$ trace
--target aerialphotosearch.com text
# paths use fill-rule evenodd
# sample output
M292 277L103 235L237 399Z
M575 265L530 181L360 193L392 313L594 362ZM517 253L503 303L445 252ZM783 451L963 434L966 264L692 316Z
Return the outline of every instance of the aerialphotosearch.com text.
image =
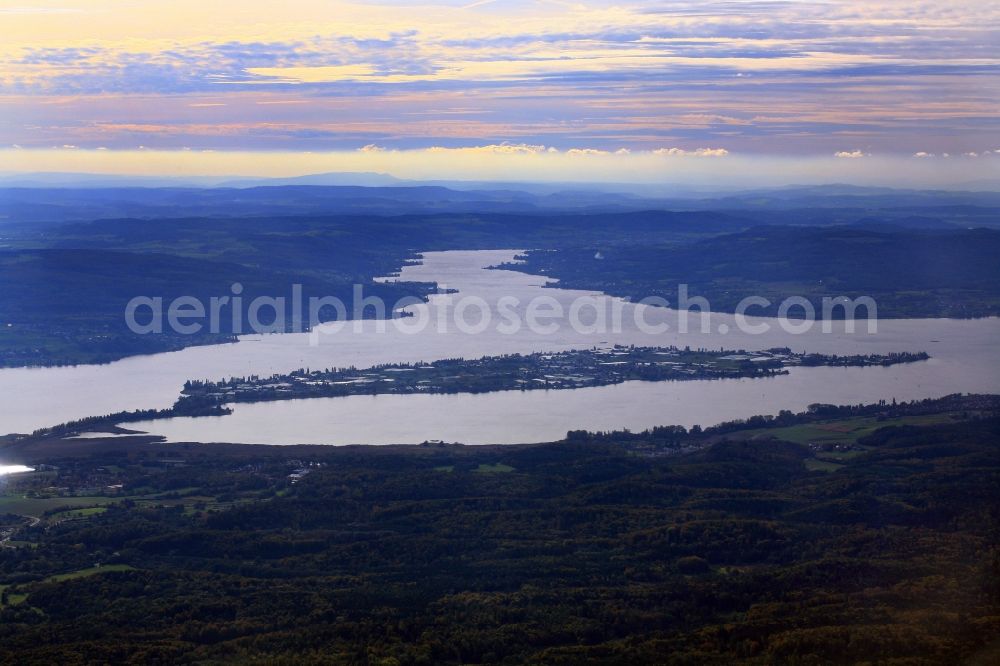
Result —
M706 297L690 295L687 285L680 284L675 302L657 295L632 302L604 295L577 296L569 299L545 294L526 299L508 294L490 302L480 296L445 293L432 294L427 301L407 296L390 304L378 296L365 294L363 285L354 284L350 299L333 296L304 296L301 285L292 285L289 295L244 297L241 283L233 283L228 294L210 297L180 296L169 300L159 296L136 296L127 303L124 315L129 330L138 335L165 333L188 335L207 333L229 333L235 335L310 332L310 342L317 343L320 336L334 335L350 327L357 333L373 329L381 334L392 329L404 334L419 334L432 330L439 333L457 332L470 335L492 332L511 336L525 329L537 335L553 335L566 328L583 335L618 333L630 327L651 335L673 332L730 333L734 327L743 334L764 334L777 327L789 334L803 334L814 330L818 323L822 333L834 332L833 321L843 320L846 333L854 333L857 322L864 322L870 335L877 332L877 305L873 297L823 297L818 304L802 296L790 296L779 301L775 317L761 316L775 304L764 296L749 296L741 300L724 323L713 322L711 305Z

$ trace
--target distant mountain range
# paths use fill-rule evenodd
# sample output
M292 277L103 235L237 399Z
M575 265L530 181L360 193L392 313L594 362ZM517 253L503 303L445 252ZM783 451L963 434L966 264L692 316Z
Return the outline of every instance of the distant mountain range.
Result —
M763 195L776 198L796 198L810 193L816 196L850 196L897 195L931 190L900 189L843 184L803 185L794 184L771 188L744 189L728 186L694 186L677 183L545 182L450 180L418 180L398 178L389 174L373 172L330 172L288 177L212 176L190 176L176 177L66 172L0 173L0 187L19 187L36 188L149 187L248 188L264 186L342 186L389 187L440 186L455 190L514 190L540 195L556 194L568 191L616 193L644 199L709 199L729 196L750 197ZM1000 180L981 179L934 190L939 193L993 192L1000 193Z
M712 211L738 216L753 224L893 226L924 229L985 227L1000 228L1000 192L981 191L901 190L844 185L800 186L722 194L689 193L685 196L654 197L569 185L565 187L484 183L477 189L397 180L388 175L362 174L322 174L289 179L255 180L225 180L212 187L175 179L117 179L113 177L70 174L41 174L0 177L0 227L47 224L113 218L245 217L323 215L495 214L616 213L651 211ZM344 181L334 186L325 182L334 180ZM382 180L387 184L367 184Z

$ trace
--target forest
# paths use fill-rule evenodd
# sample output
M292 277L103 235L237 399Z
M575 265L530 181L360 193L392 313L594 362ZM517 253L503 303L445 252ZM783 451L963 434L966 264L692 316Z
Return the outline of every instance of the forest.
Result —
M559 279L558 288L596 290L637 301L649 297L660 297L677 306L681 284L686 286L690 298L705 297L715 312L734 312L742 299L753 296L769 299L770 305L753 305L747 315L776 316L782 300L795 296L807 298L817 313L823 312L823 299L871 297L877 303L877 318L980 317L1000 315L1000 267L994 258L1000 251L1000 231L991 229L941 230L904 229L892 226L791 227L771 225L696 240L689 243L639 243L528 251L521 262L500 267ZM833 308L831 318L845 318L844 308ZM862 306L857 318L871 317ZM799 308L789 317L803 316Z
M665 428L645 433L575 433L565 441L542 445L483 447L431 444L414 447L258 447L239 445L166 445L147 437L79 441L39 438L8 442L0 451L36 467L36 472L9 478L0 501L0 535L9 530L0 555L0 661L11 663L74 663L82 659L123 663L235 663L253 656L271 663L414 664L594 663L815 664L850 662L909 664L995 663L1000 651L1000 404L992 396L955 396L943 401L857 407L816 406L807 414L755 419L712 431Z

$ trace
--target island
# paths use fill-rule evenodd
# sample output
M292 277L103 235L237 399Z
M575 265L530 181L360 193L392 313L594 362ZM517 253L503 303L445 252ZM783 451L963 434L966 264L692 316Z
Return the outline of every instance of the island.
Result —
M351 367L316 370L305 368L286 374L232 378L221 381L187 381L176 406L181 411L236 402L242 403L292 399L360 395L430 393L479 393L510 390L569 389L611 385L629 381L676 381L706 379L770 377L787 373L790 366L886 366L929 359L926 352L842 356L794 352L786 346L757 351L693 348L612 345L579 350L488 356L477 359L448 359L431 362L385 364L363 369Z

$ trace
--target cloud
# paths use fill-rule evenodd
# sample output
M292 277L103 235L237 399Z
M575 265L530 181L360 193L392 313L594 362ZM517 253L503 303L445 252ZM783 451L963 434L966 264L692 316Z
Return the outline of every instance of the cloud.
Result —
M478 7L487 5L495 2L498 0L477 0L459 8L465 10L473 9Z
M688 150L675 147L669 148L660 148L652 151L653 155L675 157L685 157L689 156L696 157L723 157L729 155L729 151L724 148L698 148L694 150Z
M7 117L32 119L0 125L0 143L30 146L105 143L112 148L133 147L137 139L127 125L164 127L161 145L195 145L209 136L220 149L355 150L360 144L390 142L396 149L479 143L484 151L519 152L519 148L489 148L505 137L515 146L586 146L578 149L613 152L626 144L635 155L669 145L712 146L723 143L736 154L828 155L855 141L878 155L904 154L900 146L921 145L926 136L942 137L932 148L957 155L996 137L1000 62L995 47L1000 5L984 3L902 3L729 1L653 3L649 0L602 2L552 1L408 3L397 0L363 3L274 4L178 0L173 3L117 3L114 21L90 21L15 7L4 11L5 38L0 46L0 89ZM657 155L723 157L724 149L667 149ZM460 6L478 5L477 11L457 11Z
M434 146L426 148L424 152L435 153L457 152L470 153L503 154L510 155L535 155L550 152L544 145L518 144L504 142L499 144L493 144L477 146L457 147L450 147Z
M546 147L545 145L519 144L505 142L500 144L459 147L449 147L435 146L423 149L425 152L434 153L460 152L465 153L485 153L501 155L524 155L559 154L569 157L620 156L622 157L647 155L672 156L709 157L720 157L728 155L729 151L723 148L700 148L693 150L686 150L678 148L663 148L651 151L635 151L625 148L609 150L593 147L576 147L561 151L554 147Z
M857 159L867 157L871 155L860 150L854 150L852 151L838 151L833 155L838 158Z
M922 151L920 151L913 154L913 158L921 158L919 159L935 157L933 153Z
M64 14L83 13L83 10L71 8L53 7L42 7L20 6L14 6L16 7L0 8L0 14Z
M379 146L375 144L367 144L358 149L359 152L366 153L372 153L385 152L387 149L384 147Z
M721 160L671 160L653 155L651 151L634 151L625 157L612 154L590 158L574 157L563 152L526 155L485 153L443 147L432 153L422 149L405 149L362 154L355 148L339 151L202 151L197 145L192 151L136 150L70 150L50 149L0 150L0 171L23 173L43 171L68 171L157 175L248 175L291 176L324 171L372 171L414 180L443 180L540 181L556 183L676 183L708 188L723 183L734 188L778 186L791 183L814 184L835 182L874 186L917 187L954 186L982 178L984 162L974 159L916 160L906 156L881 155L861 160L833 159L828 152L825 157L759 157L740 153Z

